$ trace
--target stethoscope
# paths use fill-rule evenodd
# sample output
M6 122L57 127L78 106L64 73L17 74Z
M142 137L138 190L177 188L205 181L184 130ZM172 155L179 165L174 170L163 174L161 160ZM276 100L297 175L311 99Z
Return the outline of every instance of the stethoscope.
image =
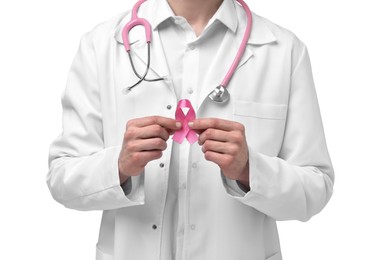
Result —
M151 79L146 78L150 67L150 54L151 32L151 25L146 19L142 18L137 15L139 7L147 0L139 0L133 7L130 21L125 25L122 31L122 37L125 49L128 54L131 65L134 73L139 79L136 83L124 89L125 94L144 81L152 82L166 79L162 77ZM247 17L247 23L244 35L236 55L231 66L225 76L222 82L209 94L209 98L213 101L219 103L223 103L228 101L230 96L227 87L237 67L244 52L249 38L252 25L252 15L250 10L246 3L242 0L236 0L244 9L246 13ZM129 33L131 29L139 25L144 27L145 31L147 47L147 65L144 74L140 75L136 70L130 52L131 48L129 38Z

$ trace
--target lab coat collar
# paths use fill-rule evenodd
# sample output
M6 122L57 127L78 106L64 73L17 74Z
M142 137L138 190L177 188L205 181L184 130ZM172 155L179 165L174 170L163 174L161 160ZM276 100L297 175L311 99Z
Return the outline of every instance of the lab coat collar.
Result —
M273 33L269 28L265 22L264 18L260 17L255 14L252 13L253 20L252 29L248 42L249 45L263 45L272 43L277 42L277 39Z

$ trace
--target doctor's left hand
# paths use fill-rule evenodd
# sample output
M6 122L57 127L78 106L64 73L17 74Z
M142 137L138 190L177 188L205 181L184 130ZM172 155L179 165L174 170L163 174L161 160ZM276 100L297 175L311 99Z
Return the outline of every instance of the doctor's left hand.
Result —
M241 123L215 118L203 118L201 119L197 119L189 123L189 127L199 133L199 138L198 142L201 146L206 160L216 163L221 169L223 175L229 179L238 181L249 189L249 171L248 148L245 135L245 128Z

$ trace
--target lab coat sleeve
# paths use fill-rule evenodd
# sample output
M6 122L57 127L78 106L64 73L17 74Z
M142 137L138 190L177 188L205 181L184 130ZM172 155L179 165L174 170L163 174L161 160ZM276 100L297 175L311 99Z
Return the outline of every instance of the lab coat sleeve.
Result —
M119 146L105 147L103 136L103 124L97 76L97 68L94 49L90 36L86 33L81 40L80 46L69 73L67 85L62 97L63 115L63 132L51 145L49 153L49 171L47 177L47 183L53 197L57 201L67 207L79 210L107 210L143 204L144 197L142 185L139 177L129 181L134 184L131 188L121 187L118 172L118 159L121 147Z
M280 152L277 157L271 157L256 151L249 143L250 185L250 191L241 196L225 185L228 193L245 204L252 207L277 220L297 220L306 221L322 210L329 200L333 192L334 174L327 148L316 94L312 75L310 61L306 47L301 43L291 77L290 93L284 138Z

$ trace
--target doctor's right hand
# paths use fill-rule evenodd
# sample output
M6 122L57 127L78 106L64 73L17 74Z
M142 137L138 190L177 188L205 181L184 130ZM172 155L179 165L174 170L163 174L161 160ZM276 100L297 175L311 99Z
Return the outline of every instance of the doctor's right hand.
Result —
M162 152L167 148L167 141L170 135L181 128L181 123L176 121L175 119L158 116L152 116L141 118L133 119L127 122L126 129L122 146L118 161L120 183L123 184L130 176L137 176L143 173L144 168L148 162L153 160L158 159L162 156Z

